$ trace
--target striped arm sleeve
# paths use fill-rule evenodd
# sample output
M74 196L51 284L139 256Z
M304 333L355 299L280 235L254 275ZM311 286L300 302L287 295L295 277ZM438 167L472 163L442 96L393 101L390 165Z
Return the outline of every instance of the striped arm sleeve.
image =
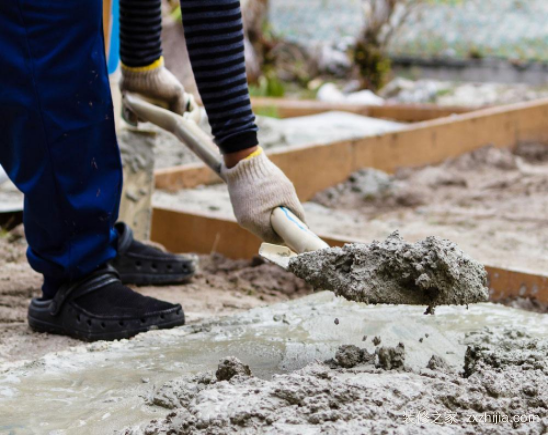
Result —
M245 68L244 51L244 40L240 4L238 0L181 0L184 31L192 68L200 95L205 107L216 142L224 154L234 152L257 145L257 129L251 106Z
M159 59L162 54L161 41L161 0L120 0L119 7L120 16L119 20L120 26L120 57L123 64L130 67L140 67L147 66Z

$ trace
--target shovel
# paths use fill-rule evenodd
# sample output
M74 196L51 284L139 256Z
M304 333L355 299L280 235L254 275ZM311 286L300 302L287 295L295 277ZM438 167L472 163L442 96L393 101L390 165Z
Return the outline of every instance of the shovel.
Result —
M173 134L192 151L225 182L224 176L221 172L221 157L216 146L208 134L203 131L197 124L200 120L200 110L196 104L182 116L148 102L134 94L126 93L123 97L123 102L125 109L129 109L139 119L150 122ZM262 243L259 252L261 257L287 270L290 258L301 253L328 248L329 245L312 232L306 225L288 209L284 207L278 207L272 210L271 219L272 227L276 233L284 242L286 246L267 243Z

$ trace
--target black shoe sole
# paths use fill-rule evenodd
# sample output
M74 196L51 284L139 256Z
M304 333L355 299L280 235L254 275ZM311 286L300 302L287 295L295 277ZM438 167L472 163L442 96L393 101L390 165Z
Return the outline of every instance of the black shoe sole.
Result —
M158 329L169 329L178 326L184 325L185 321L175 321L164 323L166 324L155 325L151 327L114 332L98 333L83 333L79 331L70 331L59 325L53 324L40 320L28 316L28 322L31 329L36 332L69 336L78 339L89 342L102 340L109 341L124 339L128 339L140 333Z
M128 339L140 333L160 329L168 329L185 324L185 316L181 307L158 313L158 320L144 324L145 320L135 319L108 319L86 318L84 313L77 314L72 307L65 306L61 313L56 316L50 316L44 304L33 300L27 317L30 328L37 332L65 335L82 340L88 341ZM77 316L80 320L78 324L75 323ZM87 324L87 331L81 328ZM113 323L116 328L113 330ZM169 319L162 320L166 317Z
M194 271L189 273L175 274L129 273L119 272L121 280L123 284L133 284L138 286L159 285L182 284L189 282L195 274Z

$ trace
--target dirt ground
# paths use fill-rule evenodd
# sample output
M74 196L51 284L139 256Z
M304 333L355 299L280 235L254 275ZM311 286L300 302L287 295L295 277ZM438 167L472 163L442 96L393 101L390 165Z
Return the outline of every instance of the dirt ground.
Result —
M452 240L477 260L487 264L547 273L547 145L530 143L520 145L514 150L485 147L446 161L439 165L419 168L402 168L393 176L371 169L364 169L352 175L348 181L318 194L313 199L314 206L309 209L310 214L315 214L315 229L365 239L379 239L397 227L405 239L418 240L431 235L437 235Z
M188 323L195 323L210 317L229 315L255 307L302 296L312 291L310 287L292 274L272 265L265 263L259 258L235 261L216 254L199 257L199 271L190 283L182 285L175 285L156 287L132 287L143 294L176 303L181 303L184 308ZM28 304L31 298L40 296L41 276L33 271L27 263L25 253L27 246L21 225L0 237L0 363L5 362L39 358L47 353L59 351L83 343L78 340L56 335L35 333L27 326L26 317Z

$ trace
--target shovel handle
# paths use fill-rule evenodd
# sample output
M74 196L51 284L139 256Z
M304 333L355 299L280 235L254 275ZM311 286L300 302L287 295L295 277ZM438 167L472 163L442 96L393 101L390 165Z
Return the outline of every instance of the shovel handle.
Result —
M330 246L308 228L308 226L304 223L288 209L285 207L276 207L271 214L271 224L275 232L284 240L285 244L295 252L300 253L319 250Z
M126 92L123 96L123 104L133 112L139 118L152 123L173 134L181 141L201 160L216 173L219 177L225 181L221 171L221 157L217 148L210 136L206 133L198 126L196 121L197 117L195 111L191 112L187 112L182 116L170 111L150 103L135 95Z
M187 112L182 116L152 104L126 92L123 97L123 104L143 120L150 122L170 132L176 136L225 182L226 181L221 171L222 163L218 149L209 135L199 128L196 122L196 113ZM271 214L271 223L274 230L294 252L300 253L330 247L315 234L296 216L288 209L284 207L276 207Z

